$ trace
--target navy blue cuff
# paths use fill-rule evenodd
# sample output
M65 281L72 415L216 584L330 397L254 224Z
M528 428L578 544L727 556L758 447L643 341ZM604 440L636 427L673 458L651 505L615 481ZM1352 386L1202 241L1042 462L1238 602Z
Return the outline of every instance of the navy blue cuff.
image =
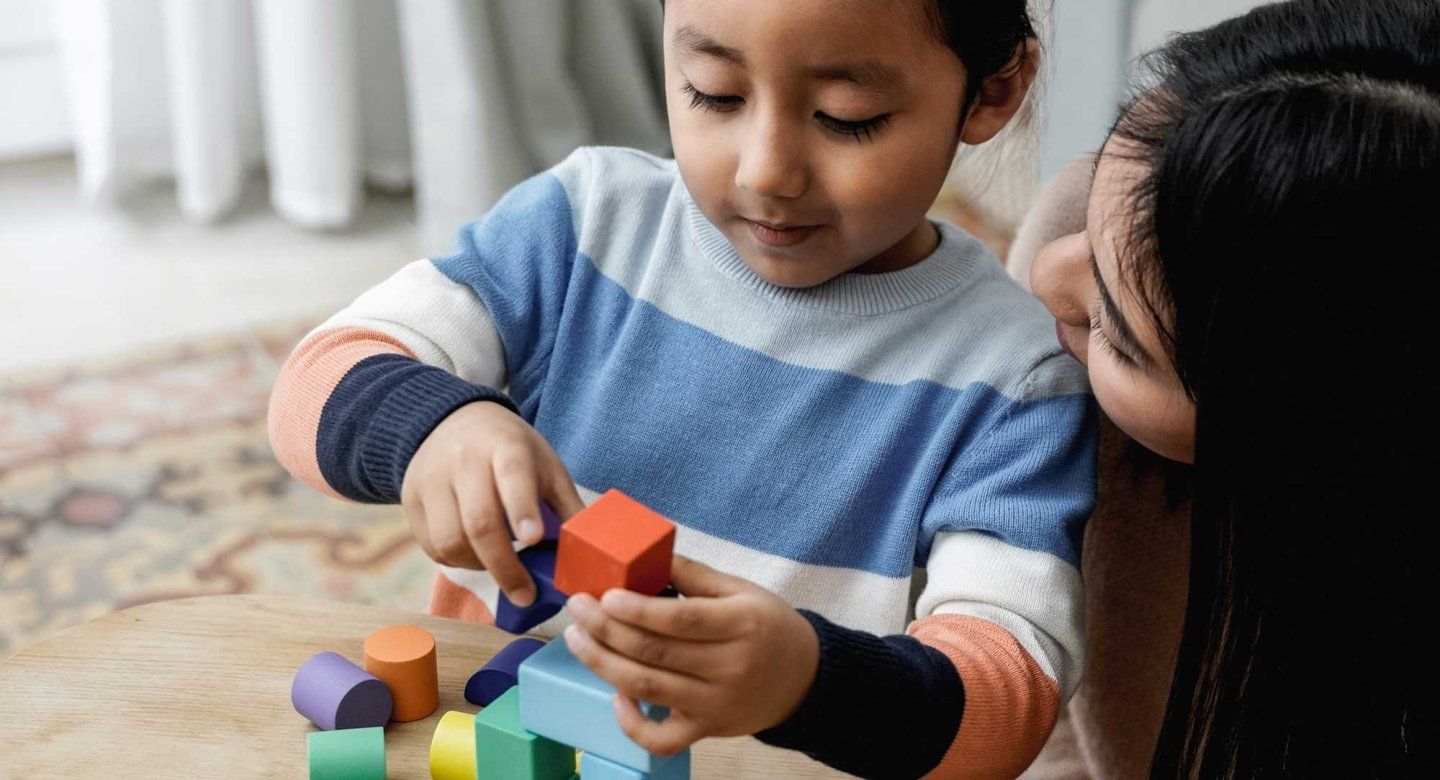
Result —
M346 498L367 503L398 503L406 469L422 442L441 421L460 406L477 401L497 402L518 414L516 406L499 390L470 383L444 370L401 355L387 354L365 358L350 369L337 385L323 408L317 435L317 457L322 475L330 486Z
M885 778L918 778L938 765L956 736L964 710L964 687L952 662L941 652L908 636L881 637L839 626L814 612L799 610L817 632L820 650L817 676L807 697L788 721L754 736L771 745L801 751L827 765L862 777Z

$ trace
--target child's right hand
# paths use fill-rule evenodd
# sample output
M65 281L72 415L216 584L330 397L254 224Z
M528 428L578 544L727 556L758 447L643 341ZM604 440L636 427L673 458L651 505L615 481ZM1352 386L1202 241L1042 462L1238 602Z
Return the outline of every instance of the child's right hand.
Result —
M584 508L568 471L545 439L532 426L500 404L485 401L469 403L457 409L438 424L418 448L405 472L400 501L420 546L434 561L454 567L489 570L504 594L519 607L529 605L535 597L535 586L513 549L510 535L527 545L540 541L545 534L537 502L544 498L562 521Z

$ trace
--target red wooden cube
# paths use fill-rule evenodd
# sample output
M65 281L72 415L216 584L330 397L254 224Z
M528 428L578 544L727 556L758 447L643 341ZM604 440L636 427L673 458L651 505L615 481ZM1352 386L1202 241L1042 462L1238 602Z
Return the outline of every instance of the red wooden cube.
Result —
M657 595L669 584L675 533L674 523L616 489L611 489L591 505L575 515L561 526L554 585L566 594L588 593L597 598L610 588L624 588L647 595Z

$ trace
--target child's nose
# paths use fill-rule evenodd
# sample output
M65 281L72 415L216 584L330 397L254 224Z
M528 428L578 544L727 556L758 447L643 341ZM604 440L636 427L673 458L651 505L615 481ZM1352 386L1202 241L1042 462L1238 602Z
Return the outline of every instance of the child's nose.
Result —
M767 122L751 134L741 151L736 176L736 186L766 197L795 198L803 194L808 186L809 175L797 140L786 129Z
M1093 295L1093 273L1090 267L1090 246L1086 233L1077 233L1057 239L1043 247L1037 255L1031 268L1031 288L1058 321L1076 327L1089 327L1089 300Z

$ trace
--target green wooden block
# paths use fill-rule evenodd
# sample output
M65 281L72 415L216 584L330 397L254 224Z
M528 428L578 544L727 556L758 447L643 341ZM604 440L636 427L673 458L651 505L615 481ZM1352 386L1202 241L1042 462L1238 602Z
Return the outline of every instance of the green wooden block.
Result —
M575 751L570 747L527 731L521 726L518 687L512 687L475 716L475 731L478 780L569 780L576 768Z
M384 732L383 727L365 728L310 732L306 737L310 780L386 780L386 768Z

